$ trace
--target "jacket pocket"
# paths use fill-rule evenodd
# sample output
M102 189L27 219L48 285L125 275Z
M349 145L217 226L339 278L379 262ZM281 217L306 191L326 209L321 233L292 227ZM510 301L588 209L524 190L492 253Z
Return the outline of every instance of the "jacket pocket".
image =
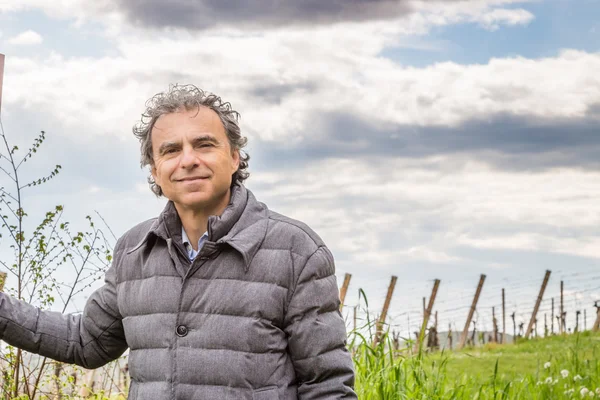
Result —
M253 395L252 399L255 400L278 400L279 398L278 392L278 388L274 386L270 386L253 391Z

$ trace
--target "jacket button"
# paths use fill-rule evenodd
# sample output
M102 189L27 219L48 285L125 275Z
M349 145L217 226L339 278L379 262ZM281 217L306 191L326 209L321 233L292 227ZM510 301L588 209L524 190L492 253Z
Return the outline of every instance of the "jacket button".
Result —
M188 331L187 327L183 325L178 325L176 329L176 334L181 337L183 337L187 335Z

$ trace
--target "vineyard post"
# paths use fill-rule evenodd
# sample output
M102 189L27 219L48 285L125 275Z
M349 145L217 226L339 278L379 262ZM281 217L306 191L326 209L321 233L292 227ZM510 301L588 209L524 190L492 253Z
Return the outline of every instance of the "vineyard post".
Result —
M352 275L346 272L345 276L344 281L340 290L340 312L343 308L345 299L348 287L349 287L350 280Z
M596 309L597 317L592 329L594 331L598 331L600 328L600 301L595 301L594 306Z
M437 293L439 287L440 281L439 279L434 279L434 284L427 308L425 310L424 317L423 321L418 340L420 346L423 342L423 341L427 327L428 322L431 314Z
M565 325L564 301L564 281L561 280L560 285L560 320L559 333L561 334L565 333L564 325Z
M536 321L537 317L537 313L542 300L545 289L551 274L551 270L546 270L545 276L535 305L534 310L532 315L527 329L524 336L526 338L528 338L532 330L533 326Z
M516 337L516 326L515 313L514 311L511 315L511 316L513 323L513 343L515 343Z
M554 298L552 298L551 301L551 333L553 336L554 332Z
M503 324L502 322L503 327L502 336L502 342L500 343L504 344L507 342L505 341L506 335L506 323L505 304L505 290L506 289L502 288L502 318Z
M499 342L498 341L497 337L498 331L497 322L495 314L495 307L492 307L492 316L493 330L492 341L495 343Z
M397 280L397 276L392 276L391 280L386 297L382 312L376 326L376 333L374 343L375 347L381 338L383 331L383 326L385 323L387 313L395 286Z
M469 312L465 326L461 335L460 340L458 347L459 350L463 348L465 344L468 334L469 327L475 311L477 304L486 276L482 274L479 281L473 301L471 308Z

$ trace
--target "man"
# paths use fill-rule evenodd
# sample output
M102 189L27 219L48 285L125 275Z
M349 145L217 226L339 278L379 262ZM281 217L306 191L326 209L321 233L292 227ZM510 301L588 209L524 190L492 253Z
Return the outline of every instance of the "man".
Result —
M333 257L320 238L306 225L268 210L242 183L248 176L248 156L241 151L247 140L241 135L236 112L218 97L191 86L175 86L151 99L134 133L141 142L142 166L149 165L151 172L149 182L155 194L170 199L160 217L139 224L120 238L115 246L113 264L107 272L105 285L90 297L82 315L65 315L40 310L0 293L0 330L2 339L12 345L62 361L94 369L117 358L129 347L130 399L320 399L357 398L352 389L354 381L352 361L345 346L345 328L340 312Z

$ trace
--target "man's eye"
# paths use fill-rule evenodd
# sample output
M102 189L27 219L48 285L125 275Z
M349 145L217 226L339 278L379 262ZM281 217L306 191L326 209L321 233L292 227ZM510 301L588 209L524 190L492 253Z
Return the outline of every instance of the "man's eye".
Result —
M173 148L169 148L171 149L166 149L164 152L164 154L170 154L176 152L177 150Z

